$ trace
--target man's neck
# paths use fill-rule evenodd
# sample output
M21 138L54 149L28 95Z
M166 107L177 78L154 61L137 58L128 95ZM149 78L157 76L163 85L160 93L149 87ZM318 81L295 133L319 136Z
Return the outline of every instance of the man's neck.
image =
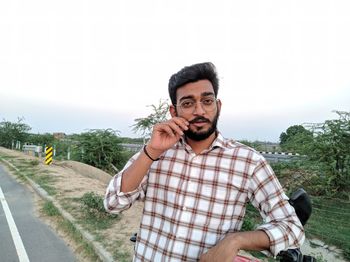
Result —
M186 141L195 153L197 155L199 154L206 149L208 149L216 138L217 136L217 132L213 132L209 137L203 140L198 141L190 139L187 137L186 136Z

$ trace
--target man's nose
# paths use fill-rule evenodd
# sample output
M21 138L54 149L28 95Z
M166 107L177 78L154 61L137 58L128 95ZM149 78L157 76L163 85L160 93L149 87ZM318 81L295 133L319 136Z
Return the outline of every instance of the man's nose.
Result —
M198 115L203 115L207 112L203 109L203 106L201 102L199 101L198 101L195 106L195 108L193 114Z

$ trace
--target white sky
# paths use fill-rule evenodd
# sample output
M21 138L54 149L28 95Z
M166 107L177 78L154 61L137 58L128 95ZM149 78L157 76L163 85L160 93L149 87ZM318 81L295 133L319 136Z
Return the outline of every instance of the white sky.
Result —
M212 61L217 67L220 79L219 98L224 102L219 127L225 136L238 139L278 141L280 133L290 126L307 122L321 122L336 116L331 110L350 110L350 1L282 1L183 1L88 1L13 0L0 2L0 118L13 121L22 115L35 133L62 131L68 133L81 132L89 128L111 128L120 130L122 136L136 137L130 128L135 118L147 116L151 111L146 106L168 98L167 87L169 77L184 66L199 62Z

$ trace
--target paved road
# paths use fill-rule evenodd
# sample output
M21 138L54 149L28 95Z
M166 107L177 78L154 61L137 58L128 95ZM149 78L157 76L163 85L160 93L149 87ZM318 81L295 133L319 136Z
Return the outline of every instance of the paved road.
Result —
M0 163L0 197L1 201L0 208L0 262L24 262L28 261L35 262L63 262L68 262L76 260L73 253L61 239L45 224L38 219L33 213L34 209L32 193L24 186L20 184L10 176Z

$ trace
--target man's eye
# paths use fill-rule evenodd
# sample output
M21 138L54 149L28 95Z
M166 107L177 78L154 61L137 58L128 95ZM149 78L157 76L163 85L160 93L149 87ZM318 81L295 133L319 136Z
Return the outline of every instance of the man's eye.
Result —
M191 101L186 101L182 103L181 106L185 108L189 108L193 106L195 104Z
M215 101L212 99L205 99L201 102L205 105L210 105Z

